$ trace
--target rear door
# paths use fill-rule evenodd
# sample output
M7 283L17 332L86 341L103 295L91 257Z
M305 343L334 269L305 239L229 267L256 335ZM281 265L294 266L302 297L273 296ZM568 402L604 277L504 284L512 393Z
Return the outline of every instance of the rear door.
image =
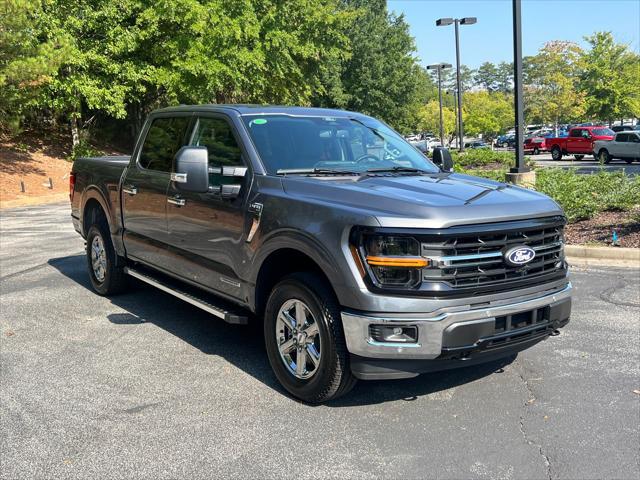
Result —
M627 156L628 152L627 152L629 144L628 141L628 133L617 133L613 141L610 142L610 154L615 157L623 158Z
M628 142L627 146L629 154L628 155L629 158L640 159L640 132L632 132L628 134Z
M133 156L122 183L122 189L124 225L124 243L128 256L156 267L167 267L169 260L167 249L167 221L166 216L167 194L174 157L178 150L186 143L191 117L191 113L184 115L165 115L153 117L148 123L142 134L144 139Z
M238 271L244 250L245 214L244 206L251 178L239 138L230 120L223 114L207 114L196 118L190 144L196 146L206 146L208 151L210 172L209 178L211 193L182 192L174 181L169 185L167 210L169 241L175 254L173 271L184 278L233 297L240 297L240 282ZM241 185L240 194L235 198L224 198L214 191L222 184ZM238 176L223 176L219 173L220 167L235 167Z

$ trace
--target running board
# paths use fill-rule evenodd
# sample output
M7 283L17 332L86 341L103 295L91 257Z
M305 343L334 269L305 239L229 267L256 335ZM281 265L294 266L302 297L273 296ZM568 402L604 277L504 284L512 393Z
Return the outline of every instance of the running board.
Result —
M157 288L197 307L231 324L239 324L244 325L248 324L248 317L241 313L237 313L228 308L215 305L202 297L214 297L204 292L195 292L199 289L182 286L178 287L177 282L165 281L125 266L125 273L139 280ZM228 303L221 299L220 303Z

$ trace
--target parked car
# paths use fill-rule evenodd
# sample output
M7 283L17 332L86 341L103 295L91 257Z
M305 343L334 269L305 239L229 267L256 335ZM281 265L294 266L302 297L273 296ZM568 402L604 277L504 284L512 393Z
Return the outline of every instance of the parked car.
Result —
M534 155L538 155L539 153L548 151L546 142L546 138L541 136L533 136L525 139L524 144L524 152Z
M561 160L563 155L573 154L576 160L581 160L585 155L592 154L594 149L594 142L600 140L610 140L614 137L615 133L611 130L605 127L597 126L588 126L584 127L573 127L569 130L569 134L567 138L555 137L551 137L547 138L545 143L547 150L551 152L553 160Z
M502 148L513 148L515 145L515 135L502 135L496 138L496 146Z
M552 199L532 190L452 172L451 157L446 149L435 149L433 163L382 122L368 116L337 110L290 107L212 105L171 107L150 113L131 157L78 158L70 174L71 215L75 229L85 238L88 275L94 290L102 296L126 291L129 276L145 282L230 323L260 322L270 365L285 390L307 402L320 403L348 392L357 380L411 378L423 372L473 365L517 353L554 334L569 321L572 289L563 247L564 213Z
M627 131L616 133L614 140L604 141L599 140L595 142L593 151L594 157L607 164L614 159L621 159L630 164L634 161L640 161L640 131Z
M617 125L611 127L611 130L615 132L630 131L634 130L634 126L632 125Z
M477 140L479 141L474 141L465 143L465 148L468 149L487 149L491 147L488 145L483 141Z

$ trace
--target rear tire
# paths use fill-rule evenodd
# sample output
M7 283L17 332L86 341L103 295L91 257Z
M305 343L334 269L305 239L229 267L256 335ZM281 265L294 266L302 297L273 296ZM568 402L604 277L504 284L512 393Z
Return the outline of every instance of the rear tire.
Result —
M86 255L90 279L94 290L99 294L105 296L116 294L121 292L127 287L127 277L124 271L124 261L118 258L112 243L110 232L106 221L103 217L98 219L89 229L86 240Z
M264 332L266 349L270 364L281 385L296 398L309 403L322 403L339 397L350 391L357 381L351 372L341 318L341 310L331 288L320 276L310 273L297 273L286 277L275 286L267 302L264 319Z
M551 152L552 158L555 161L560 161L562 158L562 152L559 147L554 147Z

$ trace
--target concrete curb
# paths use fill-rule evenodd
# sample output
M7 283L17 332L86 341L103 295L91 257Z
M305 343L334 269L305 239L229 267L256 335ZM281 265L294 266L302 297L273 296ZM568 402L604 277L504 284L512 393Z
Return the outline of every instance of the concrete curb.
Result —
M640 248L596 247L598 246L570 245L565 245L565 253L569 263L570 264L582 266L611 266L640 269Z

